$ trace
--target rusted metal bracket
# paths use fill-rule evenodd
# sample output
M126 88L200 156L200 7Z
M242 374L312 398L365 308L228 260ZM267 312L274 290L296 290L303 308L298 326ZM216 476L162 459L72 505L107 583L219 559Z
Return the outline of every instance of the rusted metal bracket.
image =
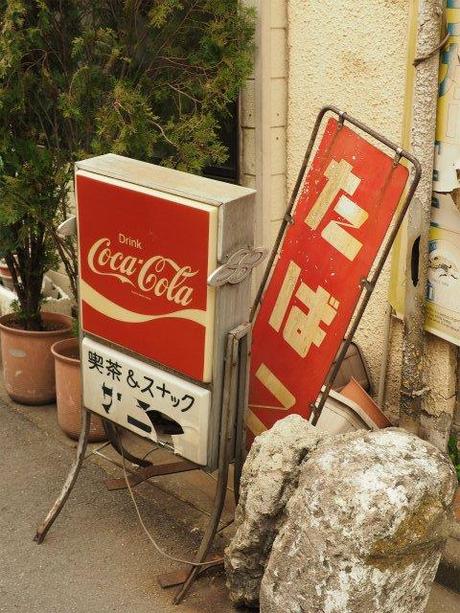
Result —
M155 465L153 464L137 471L128 477L129 484L133 487L153 477L171 474L175 474L200 469L200 466L192 462L185 460L180 461ZM113 478L104 480L105 485L109 491L127 489L127 485L124 478Z

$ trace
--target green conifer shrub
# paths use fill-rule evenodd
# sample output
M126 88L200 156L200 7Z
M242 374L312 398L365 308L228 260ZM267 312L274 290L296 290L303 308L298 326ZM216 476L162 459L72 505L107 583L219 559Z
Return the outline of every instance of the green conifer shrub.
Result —
M68 213L73 164L76 160L96 154L112 152L197 173L207 166L225 161L226 151L219 139L219 126L252 68L254 14L234 0L0 0L0 254L8 263L18 296L19 313L26 329L40 329L41 288L44 272L55 264L57 250L76 290L75 246L71 239L58 239L56 226Z

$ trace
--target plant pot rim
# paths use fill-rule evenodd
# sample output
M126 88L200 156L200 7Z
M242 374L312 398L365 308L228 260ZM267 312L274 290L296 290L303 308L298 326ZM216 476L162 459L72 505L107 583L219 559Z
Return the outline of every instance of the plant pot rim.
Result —
M72 338L63 339L56 342L51 346L51 351L54 357L59 361L75 365L80 365L81 361L80 358L74 358L66 355L60 352L65 347L79 346L78 339L75 337L70 337Z
M38 337L43 338L45 335L50 337L59 336L64 332L70 331L72 327L72 318L66 315L60 313L42 312L41 316L45 321L52 322L59 322L65 324L63 327L56 330L44 330L40 331L22 330L24 329L9 326L8 322L15 319L16 315L12 313L7 314L0 317L0 330L19 336Z

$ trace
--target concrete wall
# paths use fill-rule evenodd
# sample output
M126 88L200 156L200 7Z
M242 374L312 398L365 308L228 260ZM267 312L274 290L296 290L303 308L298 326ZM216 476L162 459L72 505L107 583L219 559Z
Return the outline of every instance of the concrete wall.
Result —
M408 2L404 0L387 1L375 0L360 2L353 0L288 0L289 39L288 186L293 185L316 113L323 104L332 103L368 123L396 142L400 142L402 133L406 72L408 17ZM378 384L381 350L383 343L385 311L387 304L389 267L387 263L358 332L357 339L369 361L373 383ZM392 354L396 353L391 374L392 385L388 395L389 404L396 405L399 385L399 359L401 340L394 338Z
M410 8L416 5L415 0L305 0L263 0L256 3L259 13L258 46L255 79L243 95L243 181L260 189L269 179L271 189L265 188L259 196L260 238L267 247L271 245L289 194L294 184L316 115L322 105L332 103L369 124L396 142L403 141L404 109L407 82L408 34ZM456 347L428 335L426 384L433 390L426 400L423 421L429 431L434 427L441 431L440 437L436 431L427 437L439 444L449 428L455 397ZM374 387L378 386L384 335L391 262L387 262L357 335L357 340L363 349L370 366ZM394 319L391 330L390 360L386 390L386 411L395 422L398 416L402 341L402 324ZM277 126L272 107L278 110L283 125ZM261 139L265 131L264 147L257 147L257 133ZM284 151L287 162L284 166L279 157ZM287 190L283 192L283 174L286 178ZM268 155L269 167L264 169L264 160ZM254 130L250 137L244 132L248 129Z

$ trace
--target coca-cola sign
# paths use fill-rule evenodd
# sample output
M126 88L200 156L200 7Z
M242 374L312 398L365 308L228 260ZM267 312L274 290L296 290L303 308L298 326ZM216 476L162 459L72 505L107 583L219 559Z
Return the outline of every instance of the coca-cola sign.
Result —
M168 301L185 306L192 302L194 288L184 284L188 279L196 275L198 271L194 271L188 266L181 266L171 259L160 255L154 255L146 260L127 254L113 247L109 238L105 237L96 241L88 252L88 264L91 271L98 275L115 277L123 283L128 283L142 292L158 297L165 295ZM119 241L125 235L119 234ZM136 243L141 244L137 238Z
M216 213L213 207L179 198L172 200L154 192L80 171L77 175L77 191L80 255L80 292L83 330L107 340L198 380L207 381L211 379L210 364L206 350L211 341L214 304L214 290L207 285L207 278L216 266Z

